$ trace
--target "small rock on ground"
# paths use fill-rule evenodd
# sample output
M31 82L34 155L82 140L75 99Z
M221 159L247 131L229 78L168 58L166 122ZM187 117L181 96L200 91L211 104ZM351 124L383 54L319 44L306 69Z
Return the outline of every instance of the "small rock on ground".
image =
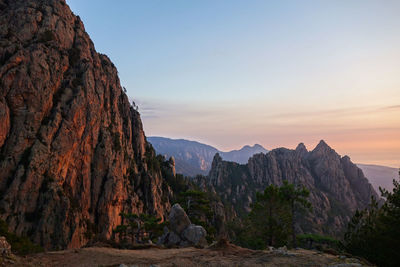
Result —
M363 266L359 263L345 263L341 264L330 265L327 267L359 267Z

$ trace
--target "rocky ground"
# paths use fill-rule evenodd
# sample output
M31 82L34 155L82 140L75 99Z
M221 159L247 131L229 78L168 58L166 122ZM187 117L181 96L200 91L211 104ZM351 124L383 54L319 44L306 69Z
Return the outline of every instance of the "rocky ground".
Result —
M154 266L166 267L169 266L238 266L329 266L333 267L372 266L358 259L341 256L337 256L309 250L288 250L256 251L229 245L223 248L213 248L201 249L193 248L167 249L155 248L135 250L124 250L102 247L94 247L43 253L17 258L11 266L110 266L120 267L131 266L143 267Z

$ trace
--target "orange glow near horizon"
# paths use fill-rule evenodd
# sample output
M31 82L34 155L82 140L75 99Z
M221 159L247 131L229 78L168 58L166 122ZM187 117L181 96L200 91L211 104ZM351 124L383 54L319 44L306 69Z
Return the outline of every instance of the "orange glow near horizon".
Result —
M163 118L168 115L168 119L161 119L156 116L150 117L144 112L144 123L147 135L155 135L173 138L182 138L206 143L224 151L240 148L244 145L260 144L269 150L279 147L295 148L301 141L305 144L308 150L312 150L322 138L342 156L346 155L350 156L353 162L358 163L384 165L392 167L400 167L400 106L383 106L348 108L329 110L277 113L264 107L250 106L239 109L235 107L221 107L204 110L198 109L194 106L190 107L177 107L176 113L169 109L163 114ZM182 125L182 127L170 128L171 122L175 125ZM180 113L180 108L186 111Z
M400 167L400 1L174 1L161 1L156 5L151 1L125 1L125 5L112 5L113 13L109 9L109 1L97 1L95 5L90 1L67 0L73 11L81 17L98 51L108 55L117 67L121 83L139 107L146 135L195 140L224 150L237 149L244 145L258 143L269 149L280 147L294 148L301 141L311 149L322 139L342 155L349 155L353 162L372 163Z

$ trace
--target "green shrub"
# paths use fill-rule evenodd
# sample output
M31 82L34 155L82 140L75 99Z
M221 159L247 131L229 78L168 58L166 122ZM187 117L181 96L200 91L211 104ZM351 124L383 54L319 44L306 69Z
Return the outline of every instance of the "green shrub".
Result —
M340 241L328 236L324 236L316 234L301 234L297 236L298 243L300 247L308 249L319 248L327 248L327 247L335 249L340 249L341 245Z
M131 213L119 213L122 218L122 223L113 230L114 234L118 235L119 239L118 246L122 248L132 248L138 244L143 244L150 239L153 242L157 242L159 236L163 235L163 228L169 224L166 222L161 222L161 219L149 214L139 214L139 215Z
M344 246L347 252L365 258L378 266L391 266L395 267L399 266L400 256L398 249L400 245L400 184L399 180L393 180L393 189L391 192L385 189L380 188L382 198L386 200L384 204L380 205L376 199L372 198L369 206L363 210L356 212L350 221L346 232L344 236ZM399 177L400 179L400 170Z
M13 253L21 255L25 255L27 254L43 252L43 248L33 243L26 237L22 237L18 236L15 234L8 231L8 227L6 223L2 220L0 220L0 236L4 236L10 244Z
M191 189L184 192L179 193L178 203L180 204L187 214L192 223L201 226L206 230L207 234L206 238L209 243L216 239L216 229L213 225L212 218L213 220L213 212L210 204L211 200L209 195L205 192L195 189L195 190Z
M153 147L149 146L146 149L145 155L145 159L147 164L148 169L151 171L157 172L157 171L161 170L161 163L159 158L157 157L156 156Z

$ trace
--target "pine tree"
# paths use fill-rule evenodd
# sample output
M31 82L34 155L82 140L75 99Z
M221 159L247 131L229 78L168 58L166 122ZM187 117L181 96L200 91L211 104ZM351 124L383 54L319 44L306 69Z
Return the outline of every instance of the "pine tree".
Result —
M392 193L385 189L380 188L382 197L387 200L380 208L377 201L373 199L369 207L364 210L356 212L349 224L344 240L344 244L347 251L355 255L361 256L380 266L397 266L400 261L400 255L398 251L400 244L400 185L399 181L393 180L394 188ZM400 170L399 175L400 178Z
M309 195L309 191L303 186L297 186L297 187L293 184L289 184L287 180L285 180L282 185L279 189L284 199L288 202L290 210L291 216L291 225L292 241L292 245L295 249L297 246L297 241L295 228L296 218L296 214L301 208L311 209L311 203L307 199Z
M139 215L131 213L119 213L122 218L122 223L114 229L114 233L118 234L120 242L125 243L127 242L127 237L130 237L131 244L135 244L142 243L146 240L152 240L156 237L161 235L166 222L161 223L161 219L151 215L145 214L141 214Z
M256 200L252 206L252 210L249 214L249 218L252 225L253 233L254 236L262 236L268 246L280 246L286 244L290 231L290 221L289 204L285 199L279 187L271 185L265 189L263 193L256 193Z
M180 193L179 201L178 201L187 214L192 223L203 226L207 232L207 236L208 242L215 238L216 231L215 227L211 223L213 215L212 209L211 208L209 196L205 192L197 190L187 190L187 191Z

